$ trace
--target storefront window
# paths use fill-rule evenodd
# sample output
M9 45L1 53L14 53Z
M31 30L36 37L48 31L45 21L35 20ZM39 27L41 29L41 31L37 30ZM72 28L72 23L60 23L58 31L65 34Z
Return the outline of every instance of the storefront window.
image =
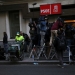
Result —
M63 25L68 25L69 24L73 26L74 28L75 26L75 20L65 20L64 22L65 24Z
M16 33L20 31L20 27L19 18L19 11L10 11L9 14L9 21L10 33L10 39L14 39L16 34Z

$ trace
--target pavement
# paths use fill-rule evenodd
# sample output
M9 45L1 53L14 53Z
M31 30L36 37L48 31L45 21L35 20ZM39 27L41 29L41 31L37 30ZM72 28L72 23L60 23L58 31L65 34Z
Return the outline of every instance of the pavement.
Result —
M5 64L59 64L59 61L56 59L45 59L45 57L42 57L39 59L34 58L36 59L33 58L29 58L29 54L25 54L25 58L23 60L15 61L10 61L4 60L0 60L0 65ZM69 61L62 61L66 64L70 64ZM72 61L72 63L73 63L73 62Z
M0 64L2 65L3 64L58 64L60 62L57 60L49 60L45 59L47 60L43 59L39 59L39 60L31 58L24 58L24 60L20 61L10 61L4 60L0 60ZM64 63L69 64L69 62L68 61L64 61Z

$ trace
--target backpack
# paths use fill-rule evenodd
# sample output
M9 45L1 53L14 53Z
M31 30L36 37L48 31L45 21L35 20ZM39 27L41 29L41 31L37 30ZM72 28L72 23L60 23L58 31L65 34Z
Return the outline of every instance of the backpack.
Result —
M58 39L58 49L61 50L61 49L64 50L66 45L66 43L64 37L61 38L57 37Z

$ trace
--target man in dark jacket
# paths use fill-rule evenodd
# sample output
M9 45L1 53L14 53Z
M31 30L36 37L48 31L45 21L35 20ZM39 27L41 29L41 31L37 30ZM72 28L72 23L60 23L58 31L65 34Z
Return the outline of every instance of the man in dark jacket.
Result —
M74 32L73 28L71 24L67 24L69 25L66 25L65 30L65 34L67 45L68 46L72 45ZM68 49L67 48L67 50L68 50Z
M30 32L30 37L32 41L32 49L33 47L36 43L35 39L36 41L37 31L36 24L32 23L28 26L30 27L29 34Z
M8 60L8 37L6 32L3 32L3 40L4 52L5 60Z
M4 50L7 55L8 52L8 37L6 32L3 32L3 40Z
M24 41L24 51L27 52L27 48L30 42L30 40L29 36L25 33L23 33Z
M63 34L63 31L59 30L58 29L57 36L54 41L54 45L55 49L58 59L60 62L61 67L64 68L63 65L63 53L65 50L67 46L66 44L66 40ZM59 42L61 39L64 41L64 46L62 47L59 46ZM62 39L62 38L63 38L64 39Z

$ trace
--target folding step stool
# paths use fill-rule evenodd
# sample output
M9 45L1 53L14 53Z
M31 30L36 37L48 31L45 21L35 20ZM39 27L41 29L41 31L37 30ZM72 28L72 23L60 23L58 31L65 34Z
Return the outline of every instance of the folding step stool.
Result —
M49 54L48 59L51 58L52 60L54 56L56 56L55 48L54 47L52 43L52 46L51 46ZM51 55L52 53L52 57Z
M37 56L35 45L34 46L30 53L29 58L31 58L31 56L36 55Z
M38 60L40 56L42 54L42 52L47 60L47 57L44 50L45 46L45 42L43 45L43 46L40 51L37 57Z

